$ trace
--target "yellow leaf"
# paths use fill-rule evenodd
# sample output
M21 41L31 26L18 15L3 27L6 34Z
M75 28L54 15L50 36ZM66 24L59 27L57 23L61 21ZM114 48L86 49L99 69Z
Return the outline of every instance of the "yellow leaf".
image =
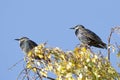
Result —
M41 59L45 56L41 55L36 55L40 57L38 58L42 58Z
M33 72L36 72L38 70L36 68L32 68Z
M67 73L66 78L70 78L68 79L71 80L72 74L73 73Z
M33 53L31 52L33 51L29 51L27 55L29 57L31 57Z
M65 56L62 54L61 53L61 57L64 61L65 60Z
M72 67L72 63L70 61L67 65L66 69L70 69Z
M117 53L117 57L120 58L120 51Z
M29 69L33 68L32 67L30 62L28 63L27 63L26 67Z
M43 76L47 77L47 72L41 71L40 70L40 74Z
M81 73L80 74L77 80L82 80L83 76Z
M77 47L74 49L74 53L77 54L78 54L80 50L81 49Z
M87 51L86 47L82 47L81 49L84 53L85 52Z
M90 60L91 59L87 58L86 62L90 62Z

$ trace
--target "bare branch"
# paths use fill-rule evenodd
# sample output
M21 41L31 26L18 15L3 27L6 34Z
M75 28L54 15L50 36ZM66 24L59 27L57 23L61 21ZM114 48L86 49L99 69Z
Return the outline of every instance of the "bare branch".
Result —
M37 75L39 76L40 80L42 80L42 76L40 75L38 69L37 71Z
M110 62L110 44L112 35L114 31L114 29L112 27L110 34L108 38L108 59Z
M10 67L8 70L12 70L12 68L16 66L16 65L24 60L25 59L22 59L20 60Z
M16 80L19 80L19 78L23 73L25 69L23 69L19 74ZM25 77L25 76L24 75L24 77Z

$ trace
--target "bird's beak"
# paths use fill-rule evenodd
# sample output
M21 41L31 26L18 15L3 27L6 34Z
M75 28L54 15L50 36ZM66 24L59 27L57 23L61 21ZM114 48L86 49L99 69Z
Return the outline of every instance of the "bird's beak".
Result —
M71 28L69 29L76 29L73 27Z
M14 39L18 41L21 39Z

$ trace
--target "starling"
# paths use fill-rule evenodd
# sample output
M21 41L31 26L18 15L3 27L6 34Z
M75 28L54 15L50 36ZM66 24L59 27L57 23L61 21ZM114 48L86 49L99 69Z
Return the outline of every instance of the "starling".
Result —
M26 52L26 54L35 47L38 45L33 41L26 37L23 37L19 39L15 39L15 40L19 41L20 45L20 47L25 54Z
M87 29L82 25L77 25L74 27L69 29L75 29L75 34L82 43L87 45L96 47L101 48L102 48L105 49L103 48L107 49L107 48L106 44L102 41L100 37L95 34L95 33L88 29Z

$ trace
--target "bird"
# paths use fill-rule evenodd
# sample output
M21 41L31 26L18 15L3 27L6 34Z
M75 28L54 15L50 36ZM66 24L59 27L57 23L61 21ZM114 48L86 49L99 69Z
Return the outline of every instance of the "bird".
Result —
M18 41L19 41L20 45L20 47L25 54L26 52L26 54L30 51L35 47L38 46L37 43L36 43L28 38L26 37L22 37L19 39L14 39Z
M75 34L81 42L81 43L89 46L93 46L98 48L107 49L107 47L106 43L103 42L100 37L90 30L85 28L83 25L75 25L77 26L71 28L69 29L74 29L75 30Z

